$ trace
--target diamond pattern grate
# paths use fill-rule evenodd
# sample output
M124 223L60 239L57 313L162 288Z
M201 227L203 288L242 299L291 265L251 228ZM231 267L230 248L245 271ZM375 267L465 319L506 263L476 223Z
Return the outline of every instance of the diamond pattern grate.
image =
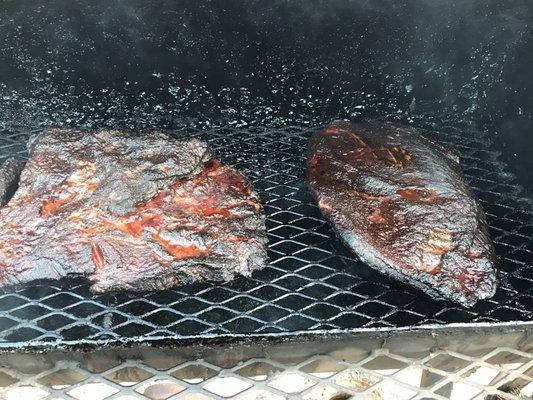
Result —
M238 335L284 335L311 331L395 329L455 324L489 324L531 321L533 298L533 215L531 206L521 197L521 190L498 157L499 153L486 134L468 129L442 128L443 135L433 138L460 152L463 170L485 210L500 261L502 284L494 298L482 301L468 310L449 302L433 300L413 289L384 277L365 266L340 243L324 220L309 193L304 178L308 136L317 129L298 125L282 128L256 126L243 128L219 128L208 130L186 130L187 134L207 139L222 160L244 170L253 181L262 199L267 217L270 265L249 279L242 278L223 284L206 283L189 285L159 292L141 294L116 293L93 296L84 281L76 279L42 283L0 293L0 347L46 346L123 341L195 338ZM0 138L0 159L15 154L24 156L27 133L2 132Z
M24 358L20 353L5 356L0 371L0 397L8 399L35 399L72 398L77 400L112 399L234 399L277 400L290 399L321 400L360 399L373 400L390 399L401 400L444 399L463 400L530 399L533 394L533 355L529 350L532 341L524 347L516 342L517 336L498 339L488 333L484 341L451 333L452 341L443 346L428 346L427 338L400 337L398 343L383 344L378 340L361 337L341 342L315 343L298 342L264 348L225 346L200 350L134 348L127 350L82 353L76 352L49 352L37 357ZM478 343L471 347L463 343Z

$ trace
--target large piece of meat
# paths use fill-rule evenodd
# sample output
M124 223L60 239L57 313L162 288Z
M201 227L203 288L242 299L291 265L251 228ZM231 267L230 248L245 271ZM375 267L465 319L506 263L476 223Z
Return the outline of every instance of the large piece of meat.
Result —
M162 289L179 284L205 280L230 280L238 274L246 275L265 266L266 261L264 217L259 199L250 184L240 172L215 160L206 143L195 139L179 141L165 134L156 132L141 134L110 130L93 132L53 129L44 132L30 142L30 157L21 174L17 190L11 199L0 211L0 286L15 285L39 279L58 279L71 274L86 275L92 283L91 290L97 292L116 290L145 290ZM10 186L9 177L14 175L14 164L11 160L1 174Z
M385 124L353 124L345 122L336 122L312 136L308 169L309 184L321 210L338 234L361 259L378 270L419 288L435 297L452 300L467 306L494 294L497 283L494 249L487 230L484 214L461 175L457 157L419 135L416 129Z

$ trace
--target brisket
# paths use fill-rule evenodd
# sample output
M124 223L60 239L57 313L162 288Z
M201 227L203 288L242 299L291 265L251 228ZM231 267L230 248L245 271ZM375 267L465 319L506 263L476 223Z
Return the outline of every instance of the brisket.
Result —
M24 165L23 163L15 158L8 158L4 162L0 168L0 206L5 205L15 192L17 188L20 175Z
M435 297L452 300L467 306L494 294L497 283L494 251L483 212L461 174L457 157L420 135L416 129L385 124L353 124L345 122L336 122L312 136L308 172L309 184L323 214L346 244L364 261L378 270L419 288Z
M196 281L233 279L237 274L248 275L266 264L266 237L262 207L257 195L242 173L215 160L206 143L195 139L180 141L162 133L154 132L143 134L111 130L88 132L73 130L50 129L30 141L30 157L20 176L19 187L7 205L0 209L0 286L15 285L39 279L58 279L72 274L87 276L92 283L91 290L97 292L116 290L153 290Z

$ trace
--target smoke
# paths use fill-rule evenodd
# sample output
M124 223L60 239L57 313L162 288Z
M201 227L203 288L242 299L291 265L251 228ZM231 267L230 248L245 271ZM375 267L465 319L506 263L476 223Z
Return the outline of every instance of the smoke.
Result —
M132 127L175 124L180 118L193 117L212 123L219 119L253 122L276 119L317 121L338 118L360 119L365 118L395 119L407 122L441 114L490 126L506 126L506 120L517 115L530 119L532 79L528 71L531 64L531 4L526 0L509 2L489 1L456 2L451 0L423 1L332 0L326 1L165 1L118 0L110 2L64 0L52 3L8 0L0 7L0 94L4 100L0 105L0 125L68 124L93 126L122 124Z

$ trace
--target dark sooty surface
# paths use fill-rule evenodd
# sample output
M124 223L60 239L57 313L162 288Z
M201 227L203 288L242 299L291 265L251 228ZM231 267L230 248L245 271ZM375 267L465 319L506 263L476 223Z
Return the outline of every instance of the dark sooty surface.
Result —
M533 304L531 267L533 224L530 205L518 182L531 190L532 75L531 2L527 0L501 2L444 0L439 2L401 1L293 1L235 0L231 2L144 0L101 2L67 0L39 5L23 0L5 0L0 8L0 160L12 154L24 154L28 133L49 126L88 128L111 127L137 129L166 128L207 138L222 161L248 172L266 207L271 264L263 272L222 285L202 284L140 295L126 294L91 296L85 282L68 280L25 287L13 293L0 293L0 346L61 344L88 341L197 337L209 335L284 333L315 330L410 327L437 323L530 321ZM400 122L443 132L437 139L461 152L463 171L483 204L499 258L503 282L495 297L469 309L431 299L421 293L386 278L364 266L336 239L312 200L303 179L308 137L320 126L338 118Z
M414 327L435 324L527 321L531 319L531 306L533 299L531 258L533 221L525 203L519 199L520 189L505 170L488 138L479 132L447 128L446 135L436 138L460 152L464 172L485 210L500 261L502 283L495 296L467 310L451 302L433 300L424 294L374 272L359 261L339 241L325 222L310 195L304 179L307 141L314 129L296 126L285 128L222 128L210 130L188 130L187 135L199 136L208 140L222 160L243 170L250 176L265 205L271 263L265 270L255 273L251 279L240 279L224 284L197 284L141 295L123 293L91 296L84 281L70 280L33 285L0 296L0 321L2 345L33 344L100 341L109 339L126 340L145 338L197 338L209 335L256 334L343 329ZM4 155L23 148L25 135L2 136L0 147Z

